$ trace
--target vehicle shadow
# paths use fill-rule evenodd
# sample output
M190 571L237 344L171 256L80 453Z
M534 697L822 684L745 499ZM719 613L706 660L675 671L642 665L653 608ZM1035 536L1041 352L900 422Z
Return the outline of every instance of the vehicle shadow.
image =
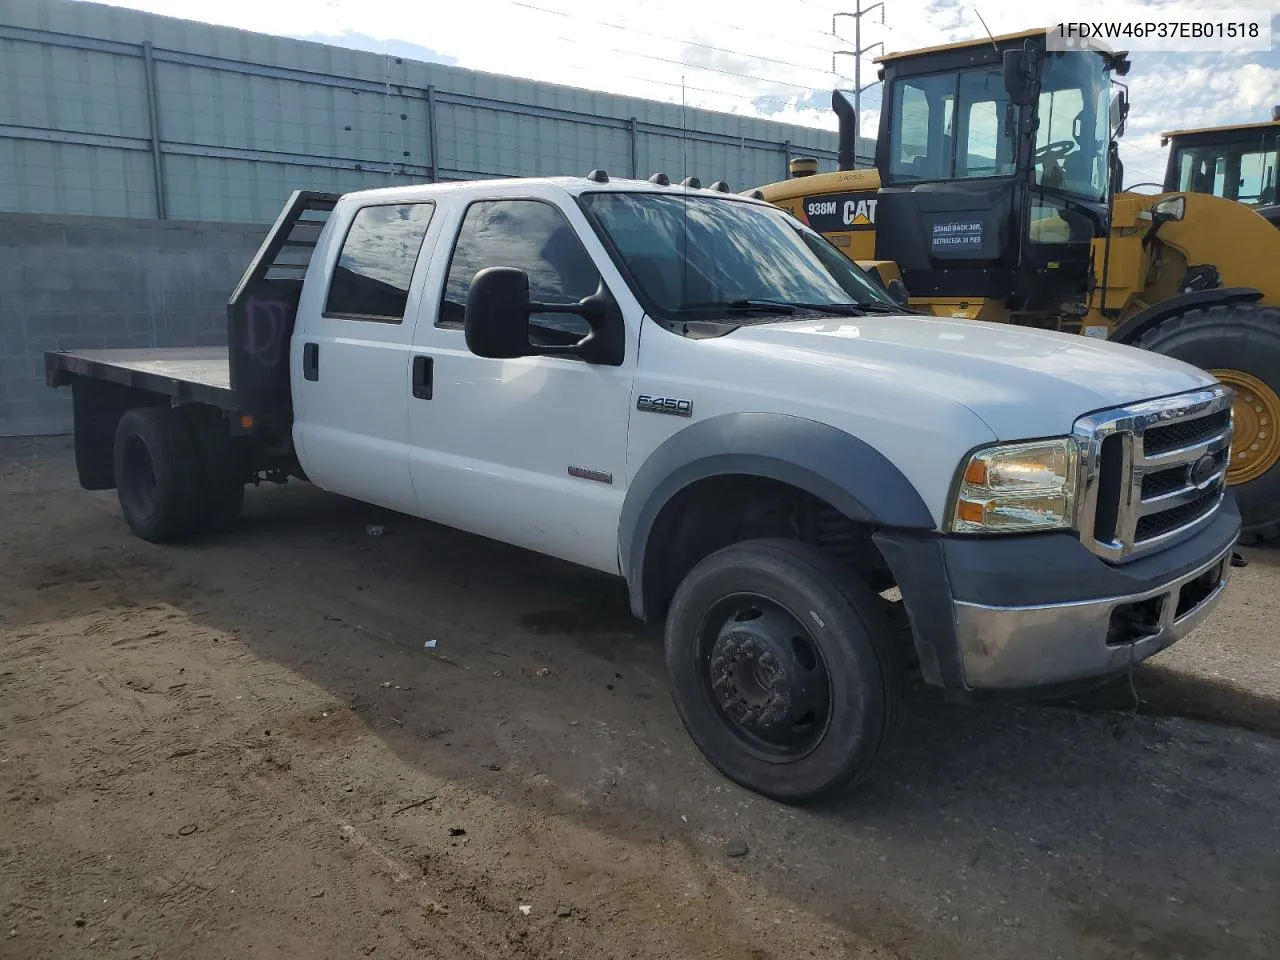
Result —
M949 955L936 944L984 943L984 956L1042 956L1046 936L1064 957L1266 956L1280 938L1280 824L1274 812L1280 750L1246 733L1132 713L1115 688L1099 691L1092 702L955 706L927 690L914 692L896 750L873 780L839 801L801 810L785 808L728 784L695 753L670 704L663 673L660 630L633 621L623 586L615 579L298 485L251 492L244 524L231 534L184 547L160 548L131 541L106 500L89 516L45 519L50 535L70 536L73 524L121 528L112 556L120 590L135 600L163 600L205 626L235 634L254 655L284 665L349 706L403 761L502 800L638 843L682 842L714 859L727 839L745 837L753 853L733 866L764 889L912 957ZM1270 732L1280 729L1280 704L1195 678L1138 671L1143 698L1189 713ZM552 785L550 791L530 792L533 775ZM149 576L134 577L128 563L142 564ZM102 599L84 595L86 612Z

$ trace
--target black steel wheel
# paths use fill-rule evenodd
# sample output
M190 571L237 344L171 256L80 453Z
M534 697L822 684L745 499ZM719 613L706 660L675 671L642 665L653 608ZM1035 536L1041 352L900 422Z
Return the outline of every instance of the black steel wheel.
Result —
M667 618L665 646L667 668L675 705L691 737L707 759L730 779L766 796L787 803L803 803L830 796L864 779L885 753L900 716L906 678L905 661L878 599L849 569L812 546L793 540L752 540L726 547L699 562L678 587Z
M816 746L827 729L830 712L830 682L822 652L796 615L769 598L755 594L733 594L714 606L699 626L699 657L708 667L699 673L706 690L732 731L743 741L744 747L764 759L802 758Z

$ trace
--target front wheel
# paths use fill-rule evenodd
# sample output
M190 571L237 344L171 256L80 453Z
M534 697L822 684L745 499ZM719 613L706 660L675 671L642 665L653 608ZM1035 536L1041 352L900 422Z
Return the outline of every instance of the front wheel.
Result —
M666 664L675 704L687 731L706 758L731 780L773 799L794 805L830 796L865 778L886 750L901 712L906 672L881 602L851 571L821 551L795 540L748 540L717 551L699 562L678 587L667 618L665 640Z
M1255 542L1280 538L1280 308L1254 304L1224 304L1191 310L1163 321L1140 337L1135 345L1202 367L1235 391L1233 414L1235 426L1227 477L1237 500L1242 518L1242 541Z

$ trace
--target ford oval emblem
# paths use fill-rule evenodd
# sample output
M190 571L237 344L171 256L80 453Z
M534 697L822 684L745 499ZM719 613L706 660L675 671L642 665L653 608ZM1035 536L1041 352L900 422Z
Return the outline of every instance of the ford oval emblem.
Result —
M1198 488L1206 486L1218 471L1218 465L1216 457L1209 455L1204 455L1190 466L1188 472L1188 479L1190 484Z

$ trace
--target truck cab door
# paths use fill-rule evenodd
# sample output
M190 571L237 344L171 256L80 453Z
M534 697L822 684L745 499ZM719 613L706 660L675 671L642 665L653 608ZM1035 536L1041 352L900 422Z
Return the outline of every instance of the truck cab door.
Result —
M446 243L435 260L421 307L414 353L431 382L409 406L410 470L422 517L612 573L618 572L617 530L626 484L627 429L641 310L577 208L546 197L506 195L473 200L450 215ZM624 326L625 355L621 365L596 364L572 357L479 358L467 349L462 324L467 294L476 271L493 266L517 267L529 274L532 297L541 302L574 302L595 292L602 280L620 307L610 321ZM552 342L574 342L587 332L586 322L577 316L549 314L530 318Z
M400 511L414 513L417 505L409 473L407 446L411 352L421 287L421 277L438 233L432 226L436 204L421 200L413 203L369 203L351 213L340 202L325 249L317 253L303 293L291 348L291 378L295 420L293 429L298 456L309 479L324 489Z

